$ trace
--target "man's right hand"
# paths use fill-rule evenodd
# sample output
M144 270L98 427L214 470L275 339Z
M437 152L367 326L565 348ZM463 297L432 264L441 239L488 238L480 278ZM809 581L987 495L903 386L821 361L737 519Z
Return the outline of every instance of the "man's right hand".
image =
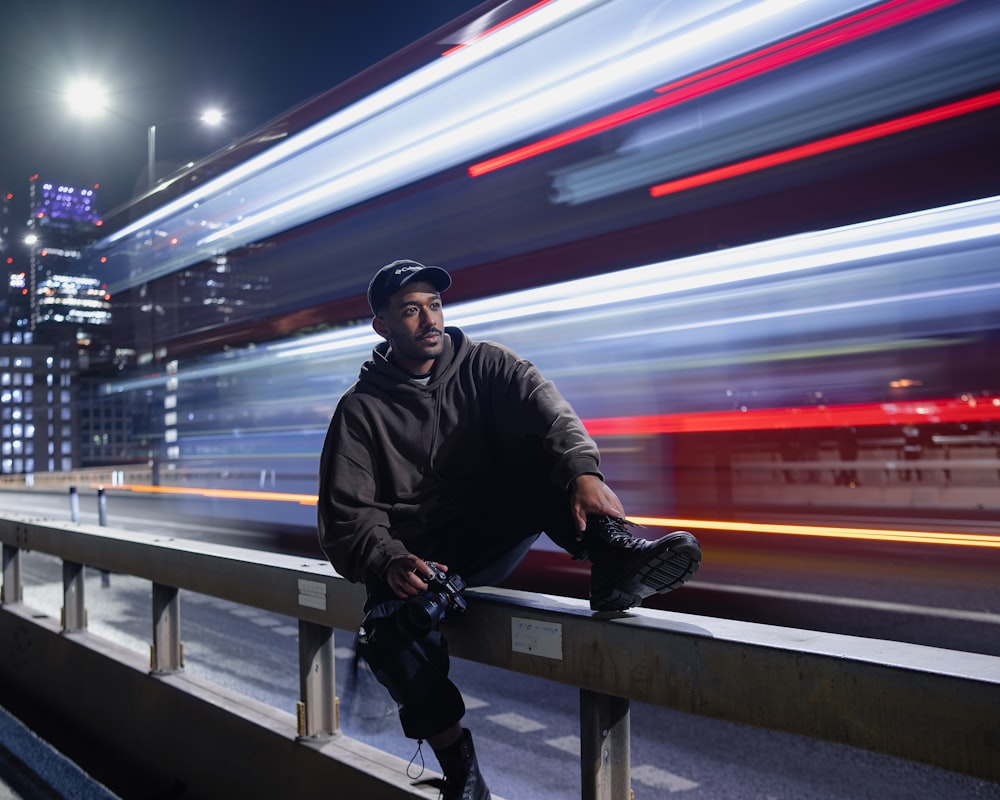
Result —
M425 561L412 554L405 554L395 557L390 562L386 574L386 582L396 596L403 599L415 596L427 590L427 585L424 578L429 576ZM436 563L437 567L445 573L448 569L446 565Z

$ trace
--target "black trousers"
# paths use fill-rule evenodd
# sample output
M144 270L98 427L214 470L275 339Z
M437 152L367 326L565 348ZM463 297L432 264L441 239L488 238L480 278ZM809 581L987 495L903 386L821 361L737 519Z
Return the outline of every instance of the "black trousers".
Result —
M550 485L538 482L506 488L503 495L514 499L516 505L503 508L484 508L407 543L410 551L423 558L448 565L450 575L460 575L468 586L496 585L508 576L524 557L542 531L573 555L580 555L584 549L577 541L567 493ZM415 639L403 632L396 623L395 614L404 601L395 596L384 581L370 581L365 616L357 641L357 655L366 659L377 679L384 685L398 705L403 732L411 739L424 739L449 729L463 718L466 709L460 692L449 677L450 663L447 642L440 629L432 630L426 637ZM442 624L447 628L447 613Z

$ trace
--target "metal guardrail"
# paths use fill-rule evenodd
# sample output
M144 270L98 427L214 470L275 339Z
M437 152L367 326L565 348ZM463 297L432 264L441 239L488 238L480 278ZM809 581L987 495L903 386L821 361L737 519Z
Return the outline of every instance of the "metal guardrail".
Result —
M469 660L580 687L582 797L586 800L619 800L630 795L629 701L636 700L695 714L823 739L929 764L993 781L1000 781L1000 658L915 645L643 609L613 616L592 614L584 601L493 589L472 591L469 613L448 622L451 653ZM63 559L64 603L62 625L64 634L86 629L83 565L147 579L153 583L151 675L169 676L182 670L179 589L191 590L299 619L299 736L305 742L339 735L333 659L333 629L354 630L359 622L363 589L344 580L323 561L10 514L0 520L0 540L3 544L3 610L22 601L21 551L34 550Z

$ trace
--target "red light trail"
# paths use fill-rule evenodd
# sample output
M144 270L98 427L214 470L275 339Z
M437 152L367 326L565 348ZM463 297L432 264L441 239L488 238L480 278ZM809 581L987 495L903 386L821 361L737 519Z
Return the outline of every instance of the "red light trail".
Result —
M842 45L954 4L958 0L893 0L883 4L745 55L656 89L659 96L530 144L472 165L468 169L469 177L478 177L598 134L668 108Z
M952 399L920 400L828 406L755 409L744 411L718 411L585 419L584 424L591 436L614 436L709 432L726 432L756 430L782 430L927 424L952 424L974 422L1000 422L1000 397L989 396L964 400Z
M981 110L1000 104L1000 90L971 98L823 139L652 186L649 191L652 197L659 197L762 170L890 135Z

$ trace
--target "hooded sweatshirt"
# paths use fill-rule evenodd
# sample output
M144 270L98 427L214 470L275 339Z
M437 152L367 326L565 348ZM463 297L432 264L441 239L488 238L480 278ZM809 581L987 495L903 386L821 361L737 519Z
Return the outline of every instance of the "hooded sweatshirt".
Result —
M549 481L565 489L577 475L599 474L599 450L566 400L535 366L504 346L491 342L472 342L459 328L447 327L443 350L428 381L417 380L391 362L389 342L379 344L361 368L359 379L340 399L331 421L321 456L318 517L320 543L335 569L347 579L357 582L385 576L390 560L408 552L406 543L468 513L492 514L496 510L484 506L498 482L532 446L550 458Z

